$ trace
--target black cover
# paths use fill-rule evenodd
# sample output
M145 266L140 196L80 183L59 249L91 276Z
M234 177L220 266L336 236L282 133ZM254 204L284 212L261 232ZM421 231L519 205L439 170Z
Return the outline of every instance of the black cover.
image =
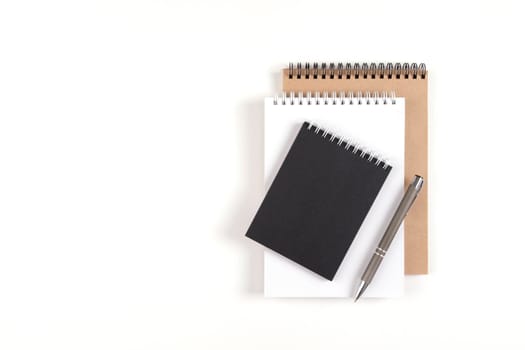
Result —
M346 142L338 145L339 137L331 140L331 135L321 130L316 133L316 127L304 122L281 167L245 235L250 238L313 271L329 280L333 279L346 253L391 169L390 165L383 169L384 162L376 165L377 159L368 160L368 154L361 158L361 151L353 152L353 147L346 148Z

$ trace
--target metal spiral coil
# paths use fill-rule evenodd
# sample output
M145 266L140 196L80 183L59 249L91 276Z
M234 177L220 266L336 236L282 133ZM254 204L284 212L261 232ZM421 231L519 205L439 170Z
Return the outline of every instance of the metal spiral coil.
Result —
M349 139L342 138L342 137L321 128L313 123L309 122L308 125L307 130L312 130L315 134L319 134L320 136L350 152L358 156L364 160L377 166L379 166L386 170L392 166L388 164L388 161L376 153L373 153L363 148L357 143Z
M369 105L392 104L396 104L396 96L393 91L389 93L385 92L363 92L347 92L343 91L339 92L329 92L297 92L283 93L274 96L273 103L275 105L346 105L360 105L364 104Z
M288 79L415 79L426 79L427 75L426 64L408 63L369 63L345 63L315 63L289 63L288 74Z

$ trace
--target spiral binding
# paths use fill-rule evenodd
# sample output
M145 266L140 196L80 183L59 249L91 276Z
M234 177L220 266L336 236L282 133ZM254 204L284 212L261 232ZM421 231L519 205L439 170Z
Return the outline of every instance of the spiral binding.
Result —
M288 94L283 92L281 95L274 95L273 105L344 105L358 105L365 104L369 105L390 104L396 104L396 97L393 91L389 93L383 92L382 93L376 92L371 93L369 92L361 93L363 92L346 92L342 91L338 93L336 92L327 93L329 92L308 92L304 94L301 92L297 93L291 92Z
M384 79L426 79L427 75L426 65L423 63L418 64L416 63L408 64L410 63L369 63L345 63L347 64L339 63L305 63L289 63L288 78L293 79Z
M342 147L346 150L349 151L372 164L379 166L386 170L391 168L386 159L382 158L379 154L368 151L356 142L349 139L345 139L333 133L329 132L310 122L308 122L307 130L312 130L316 134L320 134L324 138L337 145Z

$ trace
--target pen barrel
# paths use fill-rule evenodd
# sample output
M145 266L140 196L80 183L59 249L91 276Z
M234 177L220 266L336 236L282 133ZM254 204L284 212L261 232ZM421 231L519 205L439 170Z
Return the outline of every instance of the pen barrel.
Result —
M423 184L423 178L417 175L416 175L413 181L409 186L395 212L384 234L366 268L361 279L366 284L370 283L375 275L386 253L407 213L417 196Z
M408 212L409 209L415 200L423 182L423 178L416 176L414 181L410 185L403 197L383 236L378 245L378 249L380 249L386 253L395 236Z
M381 263L385 252L381 252L380 248L376 248L376 250L374 254L370 260L361 278L361 280L367 282L365 283L370 283L372 280Z

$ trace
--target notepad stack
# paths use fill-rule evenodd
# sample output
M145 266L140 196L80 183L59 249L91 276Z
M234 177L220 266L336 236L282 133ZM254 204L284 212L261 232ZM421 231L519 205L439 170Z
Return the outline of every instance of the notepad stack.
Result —
M283 70L283 94L265 100L265 152L264 167L267 192L247 232L246 236L265 246L264 263L265 295L271 297L351 297L373 249L378 242L403 194L405 171L419 166L412 156L417 153L424 166L418 173L426 172L426 149L413 152L405 142L405 133L412 135L415 129L426 127L426 100L414 102L414 94L407 97L397 95L394 90L382 88L402 86L408 91L410 82L424 80L426 96L426 71L423 66L410 66L407 71L398 69L390 71L380 65L360 66L311 65L305 64ZM374 281L366 291L364 297L394 297L402 295L405 270L425 272L426 264L409 264L413 259L404 256L404 236L401 231L394 240ZM417 109L425 109L424 121L412 122ZM425 216L412 220L421 223L427 223ZM376 88L358 91L354 86Z

